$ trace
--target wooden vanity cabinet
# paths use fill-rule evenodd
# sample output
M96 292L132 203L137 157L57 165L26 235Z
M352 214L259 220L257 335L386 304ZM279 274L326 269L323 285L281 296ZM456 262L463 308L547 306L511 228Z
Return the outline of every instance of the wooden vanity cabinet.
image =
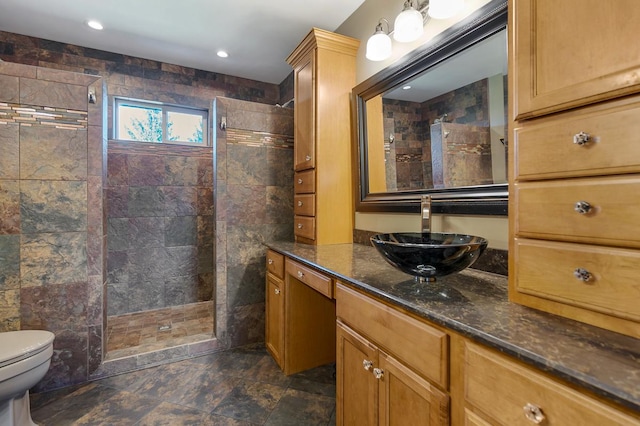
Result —
M635 337L640 339L640 319L637 306L640 295L637 279L640 271L637 260L640 255L640 146L637 142L640 103L640 57L634 47L632 28L640 25L640 10L633 0L623 0L598 9L596 0L559 0L552 2L536 0L511 1L509 5L510 22L509 71L510 121L509 224L510 233L509 262L509 298L514 302ZM588 21L593 25L594 31L583 31L577 28Z
M267 255L266 300L266 332L265 338L266 348L283 371L288 375L333 362L336 356L335 305L333 298L333 280L320 272L301 264L269 249ZM271 272L274 268L278 272Z
M356 57L359 40L319 29L314 27L286 60L294 68L294 186L296 196L294 214L294 233L296 241L311 244L332 244L352 242L353 218L353 203L350 116L350 91L355 86ZM303 198L297 194L306 194Z
M450 414L449 397L446 391L448 384L448 335L441 331L338 283L336 287L337 320L337 354L336 367L337 375L336 410L337 425L449 425Z
M594 425L627 426L640 425L640 420L602 403L598 400L558 382L527 366L494 351L466 340L464 346L464 377L465 419L469 425L493 425L526 426L536 424L551 426L576 425Z

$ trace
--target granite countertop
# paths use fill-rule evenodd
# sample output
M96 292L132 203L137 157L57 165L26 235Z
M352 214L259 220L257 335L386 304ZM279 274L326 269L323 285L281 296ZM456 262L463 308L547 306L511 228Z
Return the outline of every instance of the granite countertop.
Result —
M357 244L345 244L316 246L287 242L268 242L268 247L302 263L316 268L373 296L491 347L636 411L640 411L640 340L508 302L508 277L471 269L439 279L440 292L425 292L424 285L415 283L412 278L389 265L373 247Z

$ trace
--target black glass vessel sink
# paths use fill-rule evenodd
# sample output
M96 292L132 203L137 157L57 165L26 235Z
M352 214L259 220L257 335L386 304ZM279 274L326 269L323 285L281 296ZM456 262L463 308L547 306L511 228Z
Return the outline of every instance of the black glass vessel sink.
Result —
M421 281L433 281L437 278L458 272L472 265L484 251L488 244L487 240L481 237L461 234L445 233L386 233L374 235L370 239L373 245L391 265Z

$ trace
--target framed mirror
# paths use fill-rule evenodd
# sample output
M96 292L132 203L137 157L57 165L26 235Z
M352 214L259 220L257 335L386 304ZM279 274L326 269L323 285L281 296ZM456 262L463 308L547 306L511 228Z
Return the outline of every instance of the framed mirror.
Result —
M492 0L459 23L448 29L423 47L414 51L355 87L353 91L354 134L357 150L358 191L356 197L356 210L363 212L418 212L421 195L431 194L433 213L484 215L506 215L508 196L507 173L507 5L505 0Z

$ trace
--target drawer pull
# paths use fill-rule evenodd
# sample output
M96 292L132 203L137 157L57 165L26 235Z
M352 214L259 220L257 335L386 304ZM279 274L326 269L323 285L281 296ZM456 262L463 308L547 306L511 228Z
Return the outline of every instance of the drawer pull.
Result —
M581 214L585 214L589 213L592 209L592 207L589 202L583 201L579 201L575 203L574 208L575 211Z
M365 358L362 363L365 370L367 371L371 370L372 366L373 366L373 362L370 360L366 360Z
M269 265L273 265L274 262L273 259L268 259L268 263Z
M593 276L589 271L583 268L576 268L574 271L574 277L584 282L588 282L592 280Z
M297 182L299 184L303 184L303 179L301 178L299 178Z
M536 424L540 424L545 421L545 416L543 413L541 408L536 405L528 403L522 408L524 409L525 417L532 422Z
M300 223L298 223L297 226L298 229L302 229L303 227L304 226Z
M275 294L278 295L280 294L281 290L277 288L275 288L274 291Z
M310 155L306 155L305 158L306 161L310 161L311 160L311 156Z
M303 278L304 277L304 273L301 271L297 271L297 275L299 278Z
M573 143L582 146L589 142L591 138L589 134L581 131L573 136Z
M302 201L298 201L297 205L300 207L303 206L303 202Z
M378 368L374 368L373 370L373 374L376 379L381 380L383 379L384 373L382 369Z

